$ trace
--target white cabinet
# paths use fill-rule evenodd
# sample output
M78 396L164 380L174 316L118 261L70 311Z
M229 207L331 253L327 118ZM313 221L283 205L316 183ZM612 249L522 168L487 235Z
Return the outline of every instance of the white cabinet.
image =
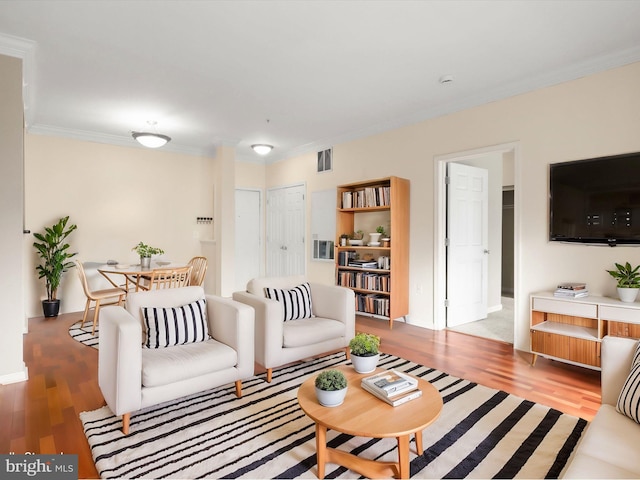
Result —
M600 370L600 346L602 338L606 335L640 338L640 303L624 303L614 299L605 297L591 296L575 299L556 297L550 291L531 295L530 306L531 351L534 355L532 361L533 365L538 355L577 365Z

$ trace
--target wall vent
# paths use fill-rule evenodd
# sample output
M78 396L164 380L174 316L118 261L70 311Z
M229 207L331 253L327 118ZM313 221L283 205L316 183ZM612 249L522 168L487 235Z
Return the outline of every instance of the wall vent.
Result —
M332 148L327 149L322 151L317 152L317 172L319 173L332 170Z

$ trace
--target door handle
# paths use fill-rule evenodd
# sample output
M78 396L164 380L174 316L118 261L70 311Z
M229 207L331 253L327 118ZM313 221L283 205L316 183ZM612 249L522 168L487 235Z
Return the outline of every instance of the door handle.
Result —
M486 254L490 254L490 250L488 249L484 249L483 253L484 252Z

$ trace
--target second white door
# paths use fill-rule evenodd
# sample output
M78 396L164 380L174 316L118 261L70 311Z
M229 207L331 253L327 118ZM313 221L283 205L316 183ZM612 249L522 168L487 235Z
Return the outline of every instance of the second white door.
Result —
M486 169L451 162L447 164L449 182L447 189L447 327L453 327L487 317L488 265L488 173Z

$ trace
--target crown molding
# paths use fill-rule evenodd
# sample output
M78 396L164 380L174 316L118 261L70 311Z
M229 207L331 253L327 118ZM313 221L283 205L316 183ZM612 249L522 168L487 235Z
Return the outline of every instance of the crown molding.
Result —
M23 87L23 103L25 122L28 125L32 123L35 111L34 98L33 92L35 88L35 55L37 43L34 41L2 33L0 33L0 54L16 58L22 59Z
M93 142L133 148L148 149L137 142L130 136L113 135L90 131L79 130L40 124L35 124L26 129L31 134L52 136L68 138L77 140ZM211 157L215 157L216 149L213 143L210 148L200 148L177 144L172 141L161 148L162 151L167 151L195 156Z
M298 146L289 150L285 156L275 157L267 159L268 164L320 150L328 145L337 145L411 125L435 118L522 94L549 87L640 61L640 47L634 47L626 50L593 58L557 69L548 73L511 82L482 93L460 98L455 101L433 106L416 112L412 114L383 122L361 129L352 131L335 137L323 139Z

